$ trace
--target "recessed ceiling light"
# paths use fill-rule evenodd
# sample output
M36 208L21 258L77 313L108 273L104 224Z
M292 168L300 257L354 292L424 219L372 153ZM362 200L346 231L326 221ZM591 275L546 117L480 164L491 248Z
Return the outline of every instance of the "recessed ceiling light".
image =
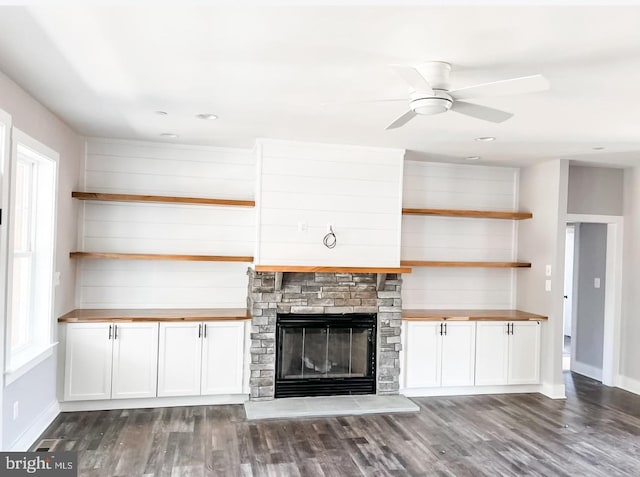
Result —
M166 111L158 110L154 112L156 113L155 114L163 116L168 115L168 113Z
M179 136L179 135L172 133L161 133L160 136L168 138L178 138Z
M605 148L601 146L597 146L592 148L594 150L601 150L605 149Z
M479 156L468 156L464 159L471 161L474 161L479 160L482 158Z
M197 118L205 120L214 120L218 119L218 116L214 114L210 113L203 113L195 115Z
M479 137L475 138L476 141L487 142L494 141L497 139L494 137Z

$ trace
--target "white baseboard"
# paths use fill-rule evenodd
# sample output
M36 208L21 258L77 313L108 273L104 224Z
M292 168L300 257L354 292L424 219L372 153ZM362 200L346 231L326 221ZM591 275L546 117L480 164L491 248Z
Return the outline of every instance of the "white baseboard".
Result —
M542 392L540 385L535 384L533 385L509 385L487 386L473 386L451 387L414 388L400 389L400 394L409 397L426 397L443 396L466 395L504 394L517 393L535 393Z
M602 369L585 363L575 360L571 365L571 371L588 377L594 379L598 381L602 381Z
M120 399L106 400L84 401L68 401L59 403L61 412L85 411L108 410L164 407L198 406L207 405L242 404L248 399L248 394L229 394L225 395L195 396L165 397L134 399Z
M27 451L60 413L60 407L59 402L55 401L37 417L31 425L9 446L9 450L14 452Z
M540 387L540 393L552 399L566 399L566 390L564 384L558 384L542 383Z
M640 381L629 377L620 375L616 380L616 386L624 390L640 395Z

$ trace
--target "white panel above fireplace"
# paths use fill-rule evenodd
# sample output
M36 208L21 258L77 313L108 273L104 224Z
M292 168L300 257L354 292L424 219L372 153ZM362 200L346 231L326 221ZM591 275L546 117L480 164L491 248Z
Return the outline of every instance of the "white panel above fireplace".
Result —
M255 263L265 265L385 266L398 267L400 262L402 190L404 150L340 145L319 144L272 140L259 140L257 149L258 159L256 202L258 220ZM331 250L322 244L330 224L336 234L337 246Z

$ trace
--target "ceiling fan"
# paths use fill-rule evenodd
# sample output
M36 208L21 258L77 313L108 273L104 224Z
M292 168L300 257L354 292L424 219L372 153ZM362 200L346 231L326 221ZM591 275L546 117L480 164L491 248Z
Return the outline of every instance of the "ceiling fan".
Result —
M392 65L390 66L411 88L409 96L409 110L386 127L387 130L399 128L418 115L433 115L446 112L450 110L462 114L479 119L496 123L500 123L512 117L511 113L462 100L504 95L521 94L547 90L550 86L548 81L543 75L536 75L491 82L458 89L449 89L449 79L451 68L449 63L438 61L431 61L418 66ZM407 101L404 99L376 100L370 102Z

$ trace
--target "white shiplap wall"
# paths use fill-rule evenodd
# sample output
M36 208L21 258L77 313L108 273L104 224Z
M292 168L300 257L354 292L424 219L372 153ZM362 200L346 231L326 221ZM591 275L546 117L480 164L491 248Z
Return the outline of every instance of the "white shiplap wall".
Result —
M257 192L259 239L256 255L256 264L284 265L399 266L402 188L403 150L290 142L286 141L260 140L258 146L258 167L259 183ZM337 238L337 246L333 249L326 248L321 241L328 230L328 224L332 224Z
M514 211L517 204L518 170L512 168L405 161L404 173L403 206L411 208L434 208ZM518 259L516 247L517 222L509 220L419 216L404 216L402 222L402 260L487 261L512 261ZM475 268L438 268L414 267L412 274L403 275L403 307L407 309L414 308L487 308L508 309L514 306L515 273L526 273L526 270Z
M237 199L253 199L255 187L255 153L250 150L187 146L100 139L89 139L87 147L85 178L85 191ZM253 255L255 243L255 208L144 203L84 201L81 210L82 225L79 240L81 251L159 253L223 255ZM85 308L154 307L242 307L246 305L247 263L130 261L120 260L79 260L78 306Z

